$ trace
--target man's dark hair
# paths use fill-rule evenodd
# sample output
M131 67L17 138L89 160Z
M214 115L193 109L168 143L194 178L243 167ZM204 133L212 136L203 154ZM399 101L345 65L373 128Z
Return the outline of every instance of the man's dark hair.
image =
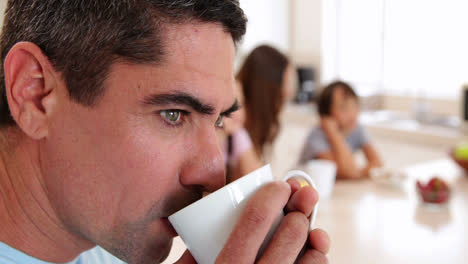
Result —
M166 51L164 36L165 25L198 22L218 23L231 35L234 42L238 42L246 32L246 18L237 0L66 0L9 0L6 10L3 28L0 40L1 55L0 78L0 126L14 123L7 105L3 64L10 49L19 41L28 41L38 45L51 62L56 70L62 74L71 98L84 105L93 106L103 92L103 83L109 72L111 64L118 60L138 64L157 64L163 62Z
M323 88L318 98L317 104L318 106L318 112L320 116L329 116L331 111L333 96L334 92L338 89L342 89L346 98L352 98L358 101L359 99L357 95L353 89L348 83L341 81L334 81Z

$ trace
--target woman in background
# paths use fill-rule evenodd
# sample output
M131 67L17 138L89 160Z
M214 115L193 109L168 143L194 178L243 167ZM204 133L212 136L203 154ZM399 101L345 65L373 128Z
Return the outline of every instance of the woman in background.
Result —
M337 166L337 174L338 178L343 178L352 179L369 176L370 169L377 167L381 167L382 163L377 152L371 143L367 134L362 126L358 123L359 109L359 98L350 85L341 81L337 81L331 83L322 90L318 100L318 110L320 117L320 125L312 129L304 145L300 159L298 164L305 164L307 161L315 159L322 159L334 161ZM367 160L367 164L363 168L359 168L354 159L353 153L362 149Z
M226 145L226 154L228 183L260 167L268 158L271 153L272 145L280 130L280 113L285 103L294 93L293 83L295 76L295 71L288 58L271 46L263 45L254 49L246 58L236 77L239 88L238 98L242 107L240 111L233 114L233 118L225 120L225 128L228 138Z

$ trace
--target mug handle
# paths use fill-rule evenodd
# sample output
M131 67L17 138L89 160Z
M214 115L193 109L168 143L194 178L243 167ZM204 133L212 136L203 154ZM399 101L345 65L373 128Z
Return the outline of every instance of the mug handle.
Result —
M286 181L292 178L293 178L299 182L301 187L307 186L311 186L316 190L317 190L316 186L314 182L308 174L300 170L293 170L288 172L286 176L281 179L284 181ZM309 220L310 220L309 229L309 233L313 228L313 227L316 217L318 209L318 202L317 202L314 207L313 211Z

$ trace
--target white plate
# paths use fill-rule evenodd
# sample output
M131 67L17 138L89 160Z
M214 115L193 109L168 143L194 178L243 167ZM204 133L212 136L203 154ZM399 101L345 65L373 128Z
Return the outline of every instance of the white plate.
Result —
M407 181L408 177L408 176L405 172L388 168L374 168L370 170L370 176L372 180L379 184L392 187L396 187L400 188Z

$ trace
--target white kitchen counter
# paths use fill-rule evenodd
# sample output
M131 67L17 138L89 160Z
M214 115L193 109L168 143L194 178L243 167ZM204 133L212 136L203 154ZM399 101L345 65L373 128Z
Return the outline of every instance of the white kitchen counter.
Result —
M442 263L459 264L465 263L468 258L466 247L468 241L468 180L448 157L448 151L458 140L434 142L431 138L412 140L413 134L408 137L403 137L392 132L382 132L369 126L368 128L373 140L387 167L406 171L410 177L402 189L380 185L370 180L337 182L330 200L321 202L316 224L328 232L332 240L331 250L329 255L330 263L335 264L355 263L360 264L410 264L438 264ZM275 175L278 179L288 170L295 167L299 153L308 131L318 120L313 111L303 106L289 106L283 114L283 128L275 145L272 160L272 167ZM453 187L454 194L449 204L436 210L421 203L414 192L414 179L426 179L436 174L449 181ZM177 237L170 257L165 263L172 263L186 250L183 242ZM362 163L362 154L358 153L356 158Z

